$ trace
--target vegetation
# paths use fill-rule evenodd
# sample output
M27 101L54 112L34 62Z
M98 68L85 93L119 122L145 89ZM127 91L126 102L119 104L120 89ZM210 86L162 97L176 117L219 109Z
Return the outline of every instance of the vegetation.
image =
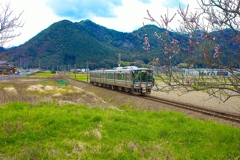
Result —
M98 98L93 95L75 87L59 85L54 79L47 81L37 81L24 83L19 81L3 82L0 83L0 95L1 99L0 104L0 144L5 144L0 147L0 159L106 159L239 159L239 153L240 129L212 121L206 121L190 118L182 114L173 112L144 110L132 105L131 101L127 101L119 106L111 107L106 107L114 105L114 99L112 98L101 104L102 100L100 100L95 103L88 103ZM50 72L42 72L35 74L35 77L41 78L50 76ZM87 74L76 74L84 79ZM56 94L61 95L56 98ZM35 89L38 85L39 90Z
M1 133L0 142L3 145L0 150L1 154L0 157L9 159L16 157L19 159L77 159L77 158L84 159L88 158L101 159L170 159L232 159L239 158L239 152L240 130L235 128L209 121L202 121L189 118L181 114L170 112L160 112L135 109L130 104L124 104L120 106L120 110L110 109L105 109L97 107L92 108L82 105L66 105L60 106L55 103L48 104L44 103L40 103L34 106L27 103L22 103L12 102L0 107L1 125L0 129Z
M1 48L5 45L4 44L14 39L15 37L20 36L20 33L18 33L18 29L22 27L23 27L24 23L21 21L22 15L23 12L16 14L11 8L11 7L10 3L6 4L4 4L0 2L1 9L0 12L0 36L1 34L0 41L0 51L4 51L4 48Z
M190 11L190 6L185 7L183 8L180 4L177 13L172 13L171 17L167 14L161 16L160 21L154 19L151 15L149 11L147 11L147 19L156 24L161 28L165 28L165 32L155 32L156 39L159 40L159 44L161 45L163 54L159 54L154 60L156 65L162 68L163 71L168 78L165 82L165 88L169 87L169 92L180 86L185 88L185 93L189 92L202 90L207 92L210 97L214 97L219 99L222 101L226 101L232 97L240 97L240 92L239 83L240 85L239 71L240 64L239 57L239 42L240 34L239 30L240 4L238 0L225 0L221 1L209 0L210 1L200 0L198 4L198 9L194 11ZM174 67L179 59L183 60L179 65L181 68L186 63L189 69L195 69L195 73L199 71L199 75L204 73L203 68L209 75L209 79L214 79L215 82L200 88L195 86L194 82L196 78L189 77L188 74L182 75L173 73ZM150 53L150 43L146 34L145 39L145 49ZM179 26L172 26L171 24L175 19L176 14L179 15L177 19ZM202 83L206 83L199 78L196 80ZM173 32L176 37L170 36Z
M89 63L89 68L91 69L108 67L109 68L116 67L117 65L119 52L121 55L121 61L132 62L141 61L146 64L150 64L154 57L164 57L162 44L157 38L156 40L155 32L163 34L168 30L153 25L147 25L136 30L130 33L124 33L109 29L94 23L89 20L85 20L75 23L67 20L63 20L55 23L50 26L22 45L7 50L3 50L1 54L8 58L9 61L18 62L19 65L24 64L19 61L28 61L28 67L34 67L39 66L44 69L51 68L56 70L69 67L74 68L75 65L80 68L86 67L87 60ZM169 39L177 39L183 47L187 40L186 35L182 35L174 32L169 32ZM144 38L147 34L151 45L151 50L146 52L143 48L144 46ZM172 64L175 65L185 62L185 60L179 56L175 56ZM213 32L214 35L221 35L217 32ZM229 34L224 35L229 37Z
M47 71L40 71L36 73L31 75L26 76L25 78L43 78L44 79L45 78L46 79L54 76L54 73Z
M88 74L86 73L75 73L77 74L70 72L68 72L69 77L77 80L84 81L89 81L90 78Z

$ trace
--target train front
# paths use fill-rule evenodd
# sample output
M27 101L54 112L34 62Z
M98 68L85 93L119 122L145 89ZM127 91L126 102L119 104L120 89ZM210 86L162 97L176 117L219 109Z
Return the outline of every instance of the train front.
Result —
M150 94L151 92L151 90L154 85L153 70L152 70L145 68L137 68L132 71L133 84L133 88L132 93L137 94Z

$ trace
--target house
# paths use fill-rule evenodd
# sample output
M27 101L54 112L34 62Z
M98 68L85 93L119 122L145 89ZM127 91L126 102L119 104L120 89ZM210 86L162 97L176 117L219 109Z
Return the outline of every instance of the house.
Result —
M8 61L4 61L0 60L0 75L6 75L13 74L16 69L15 70L13 66L12 68L12 65L8 63L6 62Z

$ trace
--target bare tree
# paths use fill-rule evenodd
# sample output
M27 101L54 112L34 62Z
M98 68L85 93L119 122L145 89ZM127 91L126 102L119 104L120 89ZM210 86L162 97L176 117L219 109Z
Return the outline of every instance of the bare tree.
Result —
M166 16L161 16L161 22L157 22L148 11L147 19L156 23L159 27L168 29L162 33L155 32L155 35L162 45L163 56L159 57L158 64L161 68L162 74L158 74L167 85L159 88L161 90L168 92L174 89L181 87L185 89L182 93L183 94L187 92L204 90L212 97L216 97L223 101L227 101L231 97L240 96L240 47L240 35L239 28L240 16L239 12L240 2L239 0L200 0L199 5L199 9L194 12L189 12L189 7L188 5L184 11L179 5L179 10L177 12L180 17L178 20L180 24L179 28L172 30L169 25L175 17L175 13L171 19ZM173 67L173 63L176 58L181 58L186 63L188 63L189 68L182 71ZM169 35L170 32L174 32L179 35L180 38L174 38Z
M17 34L16 29L23 27L23 22L21 21L21 17L23 12L20 13L16 15L14 15L14 11L12 10L11 9L10 4L5 4L7 5L0 4L0 46L3 46L5 43L10 41L16 37L20 35L20 33L18 33Z

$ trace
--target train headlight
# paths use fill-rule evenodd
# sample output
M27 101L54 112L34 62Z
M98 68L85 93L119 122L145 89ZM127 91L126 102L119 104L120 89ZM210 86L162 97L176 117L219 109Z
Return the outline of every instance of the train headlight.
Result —
M140 84L136 84L133 86L138 87L140 86Z

